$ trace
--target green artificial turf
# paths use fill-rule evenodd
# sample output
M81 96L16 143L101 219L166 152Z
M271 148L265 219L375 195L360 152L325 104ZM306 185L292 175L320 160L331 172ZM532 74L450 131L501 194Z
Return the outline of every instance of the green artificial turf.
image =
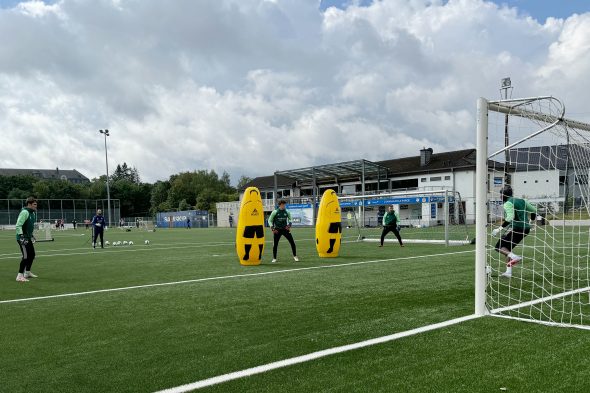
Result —
M151 392L318 351L391 334L472 314L474 294L474 246L451 247L411 244L403 248L391 243L380 249L375 243L352 242L353 234L344 238L339 258L321 259L316 254L312 229L293 229L301 262L293 262L286 239L281 240L277 264L270 264L272 244L267 242L262 265L246 267L238 263L234 245L235 232L230 229L176 229L151 232L108 230L105 239L135 241L133 246L91 250L87 230L55 232L56 242L35 244L38 257L32 269L40 277L27 283L14 282L20 258L13 232L0 232L0 392ZM430 332L332 356L205 388L209 391L229 392L410 391L420 392L499 391L504 386L510 391L587 391L587 331L549 327L488 317ZM5 301L38 298L14 303Z

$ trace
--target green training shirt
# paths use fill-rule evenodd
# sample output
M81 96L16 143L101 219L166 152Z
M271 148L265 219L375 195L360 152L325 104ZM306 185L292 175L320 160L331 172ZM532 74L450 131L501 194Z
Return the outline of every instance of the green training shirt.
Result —
M31 239L33 235L34 226L36 222L36 214L35 210L29 208L23 207L17 219L16 228L16 236L17 240L22 234L26 239Z
M383 215L382 225L385 226L392 226L399 222L399 216L397 212L393 211L394 212L386 212L384 216Z
M271 214L268 220L268 224L272 227L279 229L283 229L290 225L291 225L291 217L290 212L286 209L283 210L279 209L275 209Z
M529 219L529 213L536 213L536 207L524 199L510 197L503 205L505 214L505 221L511 224L512 228L518 230L522 230L530 228Z

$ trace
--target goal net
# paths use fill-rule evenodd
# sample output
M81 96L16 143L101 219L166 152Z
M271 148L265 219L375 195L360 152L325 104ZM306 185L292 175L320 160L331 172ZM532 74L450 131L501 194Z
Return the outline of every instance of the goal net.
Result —
M155 228L155 225L153 220L146 220L140 219L138 222L139 229L145 231L153 232Z
M373 195L339 197L343 227L355 229L359 240L373 242L379 242L383 229L382 221L388 207L392 206L399 219L397 223L403 243L424 243L454 245L462 245L471 243L470 228L469 221L465 214L465 204L458 192L441 189L441 190L393 192ZM394 236L388 234L384 242L398 242Z
M52 233L52 224L48 222L38 222L36 225L35 231L36 235L36 241L39 242L45 242L54 241L54 239Z
M588 205L590 157L590 125L564 118L565 110L563 104L555 97L536 97L495 101L478 100L478 152L476 198L477 243L476 248L476 313L513 318L553 325L590 328L590 214ZM502 223L510 221L510 225L500 230ZM532 213L526 202L537 211Z

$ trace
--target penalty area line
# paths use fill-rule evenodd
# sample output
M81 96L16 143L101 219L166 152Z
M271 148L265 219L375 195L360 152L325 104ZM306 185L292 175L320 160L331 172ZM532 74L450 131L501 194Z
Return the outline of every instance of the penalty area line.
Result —
M183 393L245 377L254 375L289 366L314 360L324 357L379 344L438 329L482 317L474 314L466 316L401 332L356 343L327 349L300 356L282 360L251 368L201 380L196 382L162 390L155 393Z
M210 277L170 282L148 284L131 286L70 293L6 300L1 300L0 304L12 303L70 297L102 293L117 292L138 289L186 284L237 278L262 276L276 274L322 269L334 268L393 261L398 261L418 259L460 254L465 253L473 253L475 250L467 250L457 252L443 253L395 258L383 259L336 264L286 269L262 272Z

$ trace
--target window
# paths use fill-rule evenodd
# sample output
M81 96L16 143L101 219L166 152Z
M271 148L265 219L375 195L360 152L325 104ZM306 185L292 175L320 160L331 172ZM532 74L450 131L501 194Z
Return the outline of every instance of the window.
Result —
M451 180L451 176L446 176L445 175L444 180Z
M427 178L421 178L421 182L426 182L427 180Z
M442 179L439 175L438 177L430 177L430 181L440 181Z
M392 181L391 185L392 189L400 189L417 188L418 186L418 180L419 179L415 178L414 179L394 180Z

